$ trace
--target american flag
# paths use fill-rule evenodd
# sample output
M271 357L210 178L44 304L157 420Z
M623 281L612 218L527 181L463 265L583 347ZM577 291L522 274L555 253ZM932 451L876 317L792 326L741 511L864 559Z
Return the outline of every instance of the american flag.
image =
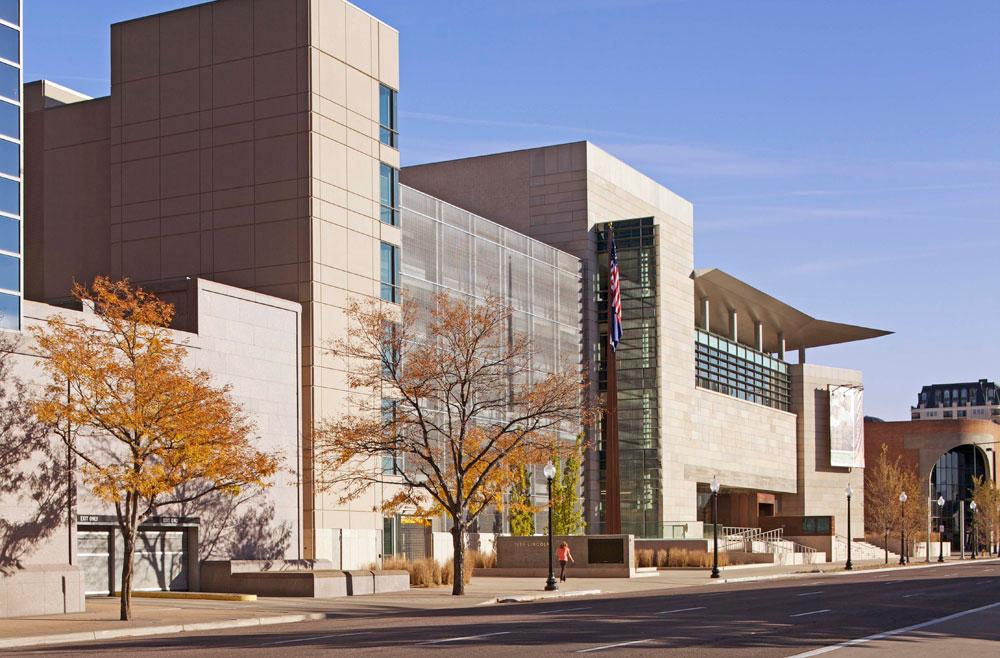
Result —
M609 228L609 235L610 246L609 251L609 316L610 330L609 334L612 350L616 351L622 335L622 316L620 274L613 228Z

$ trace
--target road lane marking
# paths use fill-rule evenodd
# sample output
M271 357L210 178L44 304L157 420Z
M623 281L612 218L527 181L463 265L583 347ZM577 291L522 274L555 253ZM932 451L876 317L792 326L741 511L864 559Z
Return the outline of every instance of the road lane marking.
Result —
M809 658L831 652L840 649L859 645L899 635L973 614L995 608L1000 606L1000 601L994 603L956 613L913 625L843 642L790 656L787 658Z
M269 646L301 642L338 637L344 637L361 635L370 633L370 631L360 631L362 632L342 633L338 633L314 636L264 643L260 646Z
M649 639L641 639L643 640L638 640L606 645L585 649L577 650L576 653L586 653L600 651L608 649L633 645L652 641Z
M824 593L821 591L812 591L814 592L810 592L798 594L796 595L800 597L805 596L809 596Z
M830 612L832 609L822 609L819 610L801 613L791 615L791 617L801 617Z
M562 612L570 612L574 611L587 610L591 608L589 605L585 607L566 608L546 611L538 613L541 615L554 614Z
M507 634L511 632L503 631L505 632L497 632L475 635L441 639L416 643L419 644L435 644L468 640Z
M694 607L678 609L663 611L655 614L670 614L691 611L701 610L706 609L706 606L699 607Z

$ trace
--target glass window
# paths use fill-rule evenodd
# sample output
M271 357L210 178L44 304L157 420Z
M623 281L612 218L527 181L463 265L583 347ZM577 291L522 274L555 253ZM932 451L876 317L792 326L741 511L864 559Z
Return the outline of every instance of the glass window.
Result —
M397 226L399 217L399 173L397 169L384 163L380 163L380 218L383 223Z
M4 329L19 330L20 300L18 296L0 293L0 328Z
M0 173L5 173L14 176L20 176L20 145L6 140L0 139Z
M0 0L0 19L16 25L20 25L19 6L19 0Z
M20 214L20 183L16 180L0 177L0 211L16 215Z
M394 303L399 303L400 299L399 247L386 243L381 243L381 265L380 269L381 291L381 299L387 301Z
M0 254L0 288L15 291L20 291L20 259L14 256Z
M18 139L20 138L20 108L10 103L0 101L0 134L12 137Z
M3 250L16 253L20 253L19 244L20 244L19 233L20 225L18 220L0 216L0 250Z
M19 31L5 25L0 25L0 57L16 63L20 62L19 56L20 46L19 48L20 35Z
M0 63L0 95L15 100L20 100L20 69L5 63Z
M394 90L384 85L380 85L380 142L398 149L397 111L396 109L397 101L397 92Z

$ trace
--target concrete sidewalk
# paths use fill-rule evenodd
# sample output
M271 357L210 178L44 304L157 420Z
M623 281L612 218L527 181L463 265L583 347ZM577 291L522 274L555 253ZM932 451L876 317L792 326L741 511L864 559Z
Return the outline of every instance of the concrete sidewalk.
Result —
M134 619L129 622L118 621L118 598L88 598L86 613L0 619L0 649L46 644L81 642L96 640L298 622L343 617L380 617L426 610L454 609L497 604L498 600L528 601L553 595L544 591L544 580L536 578L477 577L467 586L464 598L451 596L449 587L414 589L404 592L331 599L294 598L260 598L255 601L198 600L189 598L133 598ZM571 578L560 586L560 595L594 595L662 591L724 583L799 577L818 573L843 572L843 564L838 563L790 567L724 567L721 579L711 580L707 569L662 570L657 576L631 579L611 578ZM883 567L881 563L856 564L856 569ZM940 566L954 565L955 560ZM906 568L925 566L921 563Z

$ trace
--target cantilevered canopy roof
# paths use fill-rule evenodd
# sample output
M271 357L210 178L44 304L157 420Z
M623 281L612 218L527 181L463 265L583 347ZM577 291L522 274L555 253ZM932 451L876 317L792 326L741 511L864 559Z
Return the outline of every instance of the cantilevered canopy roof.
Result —
M749 345L754 345L756 322L763 323L763 352L779 352L779 335L784 335L786 350L824 346L885 336L893 332L882 330L816 319L789 305L718 269L699 269L692 274L695 288L696 318L699 327L704 327L704 299L709 301L709 327L712 332L725 336L730 335L730 311L736 310L739 342Z

